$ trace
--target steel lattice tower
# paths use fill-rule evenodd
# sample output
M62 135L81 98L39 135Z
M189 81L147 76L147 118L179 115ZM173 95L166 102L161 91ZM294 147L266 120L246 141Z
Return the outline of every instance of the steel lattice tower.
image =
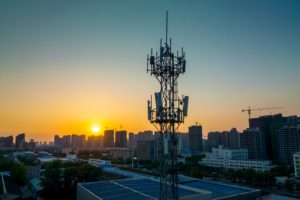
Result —
M171 39L168 39L168 13L167 11L166 22L166 38L163 46L161 39L160 44L160 51L154 55L151 48L151 55L147 57L147 71L157 79L160 85L160 91L155 93L155 106L152 105L152 96L148 103L148 119L156 128L159 132L159 145L158 152L160 159L160 200L172 199L177 200L178 198L178 191L177 186L178 182L177 171L177 149L178 141L176 132L180 124L184 122L184 118L187 116L188 100L188 96L179 97L177 89L178 82L177 82L179 75L185 73L186 62L185 55L182 48L179 55L178 50L176 55L172 52L171 43Z

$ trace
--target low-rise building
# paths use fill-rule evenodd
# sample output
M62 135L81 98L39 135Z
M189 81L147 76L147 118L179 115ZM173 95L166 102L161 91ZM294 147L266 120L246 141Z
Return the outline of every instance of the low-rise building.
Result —
M240 170L252 168L256 171L268 171L272 168L271 161L267 160L248 160L248 150L246 149L224 149L222 145L220 145L219 148L212 148L212 153L206 153L206 158L204 158L198 163L200 164L212 167L223 167L232 169L236 170Z
M265 171L269 171L275 166L273 166L271 161L267 160L237 160L217 159L211 159L203 158L200 162L199 160L199 164L208 166L213 167L222 167L235 170L253 169L256 171L264 172Z
M131 158L132 154L132 149L128 148L111 148L110 152L109 150L109 155L114 158L119 158L126 159Z
M212 153L206 153L206 158L217 159L238 160L247 160L248 158L248 150L246 149L229 149L223 148L223 145L219 145L219 147L217 148L212 148Z
M293 153L294 168L295 172L295 177L300 177L300 151L298 153L297 151L294 155Z
M96 167L100 167L103 168L101 167L111 166L111 161L109 160L93 159L90 158L88 162L90 162L88 163Z

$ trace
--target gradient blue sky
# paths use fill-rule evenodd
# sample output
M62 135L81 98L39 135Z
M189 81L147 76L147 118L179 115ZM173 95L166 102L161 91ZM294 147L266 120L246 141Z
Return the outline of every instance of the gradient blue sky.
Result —
M29 138L33 137L39 140L49 140L53 138L53 134L90 133L90 125L97 123L103 127L118 128L122 125L124 129L135 132L153 128L146 118L146 101L150 95L159 89L158 84L153 77L146 73L146 57L152 47L158 50L159 40L165 36L165 11L169 10L169 31L173 41L173 49L185 48L187 63L187 72L179 80L179 94L190 95L190 112L185 124L181 127L181 131L186 131L188 126L198 122L202 124L205 133L215 130L226 130L236 126L240 131L247 127L247 113L241 113L241 109L248 106L259 107L284 106L284 109L271 111L274 113L281 112L285 115L300 115L300 0L277 1L265 0L249 1L243 0L193 1L99 1L52 1L33 1L1 0L0 5L0 135L16 134L20 132L26 132ZM256 116L270 114L270 111L252 113Z

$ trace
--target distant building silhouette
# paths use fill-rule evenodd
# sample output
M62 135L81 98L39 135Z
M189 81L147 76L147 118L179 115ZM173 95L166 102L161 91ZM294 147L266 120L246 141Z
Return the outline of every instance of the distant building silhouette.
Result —
M0 148L12 148L14 144L13 143L13 136L8 136L6 137L0 137Z
M137 156L138 160L157 160L158 158L158 150L157 152L158 147L157 146L158 144L156 140L148 140L146 141L138 141L137 144Z
M84 135L77 135L73 134L71 140L71 145L73 149L82 149L84 146L86 136Z
M265 136L263 132L258 128L254 129L250 129L250 128L243 131L240 136L240 140L241 148L246 149L248 149L248 153L249 159L256 160L264 160L266 159L265 144Z
M26 145L26 150L34 151L36 147L36 141L35 143L34 139L30 139L30 140Z
M282 163L286 165L292 165L293 163L293 154L299 151L300 151L300 122L298 123L292 123L286 124L277 130L278 144L278 150L279 160L278 158L279 163Z
M188 149L189 149L189 141L188 134L186 133L177 133L178 143L178 148L177 146L178 152L179 154Z
M258 128L264 133L265 141L265 146L264 144L266 155L266 159L273 160L275 161L278 160L278 156L276 140L274 133L272 135L272 125L277 124L281 124L286 123L291 120L295 119L296 116L287 117L283 117L281 113L280 114L261 116L260 116L256 118L251 118L249 121L249 127L252 128Z
M120 131L116 131L115 146L116 147L127 147L127 131L122 130Z
M148 131L139 132L136 136L136 142L141 141L146 141L153 140L154 138L153 131L147 130Z
M252 128L258 128L264 133L265 141L265 145L266 159L272 160L277 163L278 162L282 162L279 157L280 153L278 144L279 146L278 130L286 124L295 123L300 119L296 115L294 116L284 116L283 117L281 113L280 114L261 116L249 120L249 127Z
M98 149L102 147L103 145L103 136L101 135L91 135L93 136L89 136L86 143L86 148L91 149Z
M67 147L71 147L71 135L64 135L62 138L62 147L66 148Z
M135 134L132 132L131 131L128 135L128 147L130 147L130 148L135 146Z
M24 149L25 147L25 133L22 133L16 136L16 148L19 149Z
M104 131L103 146L106 147L114 147L114 130L106 130Z
M211 147L216 147L223 144L224 148L232 149L236 149L240 148L240 137L239 139L240 133L234 128L233 127L230 131L214 132L209 132L206 144L209 145L213 146ZM210 149L209 151L211 151Z
M54 135L54 144L56 147L60 147L61 145L61 139L59 135Z
M196 153L198 152L202 152L202 126L200 125L196 125L189 127L189 133L188 131L189 139L189 147L192 151Z

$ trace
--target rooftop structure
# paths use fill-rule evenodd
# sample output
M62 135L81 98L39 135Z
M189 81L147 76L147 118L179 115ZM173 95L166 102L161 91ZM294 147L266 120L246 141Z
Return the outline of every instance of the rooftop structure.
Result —
M188 186L190 187L208 191L212 192L213 196L213 200L214 199L231 199L230 196L234 199L236 199L234 197L240 196L242 200L243 199L254 199L259 196L259 190L255 190L250 188L235 186L237 185L232 185L224 184L217 182L203 180L195 179L197 180L189 181L183 184L184 186Z
M77 198L78 200L101 199L120 199L124 200L129 199L159 199L159 181L154 177L111 167L104 167L104 171L129 177L130 179L117 180L111 181L104 181L89 183L78 183L78 191ZM219 200L224 199L228 200L240 197L244 199L254 199L260 195L260 191L250 188L216 182L214 181L202 180L185 176L179 175L178 185L179 191L178 195L179 199L190 199L213 200L211 199Z
M160 185L158 180L142 179L124 179L122 180L104 181L88 183L84 183L78 184L77 197L78 200L98 199L109 200L115 200L119 199L126 200L147 200L149 199L158 200L160 195ZM192 200L200 199L207 200L211 199L212 194L207 191L203 191L200 189L190 189L178 187L178 195L179 199Z
M270 171L274 166L271 161L267 160L236 160L216 159L211 159L203 158L200 162L199 160L199 164L212 167L222 167L230 169L237 170L252 169L256 171L264 172L266 171Z

